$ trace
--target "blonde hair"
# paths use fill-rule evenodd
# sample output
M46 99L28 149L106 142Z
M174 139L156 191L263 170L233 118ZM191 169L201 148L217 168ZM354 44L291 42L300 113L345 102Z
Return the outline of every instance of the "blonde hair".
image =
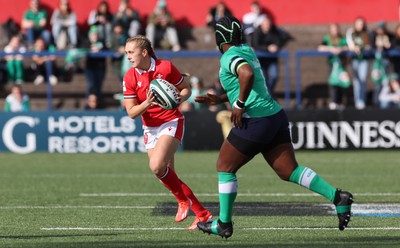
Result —
M157 59L157 58L152 47L150 40L145 37L146 36L140 35L136 35L136 36L128 38L126 41L125 45L131 42L136 42L136 45L143 50L146 49L151 57L155 59Z

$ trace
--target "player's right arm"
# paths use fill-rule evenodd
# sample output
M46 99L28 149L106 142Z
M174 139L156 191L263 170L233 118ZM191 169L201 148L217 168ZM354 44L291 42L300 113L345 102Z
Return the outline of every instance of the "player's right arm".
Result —
M134 119L141 115L153 104L154 104L154 99L155 99L153 94L148 88L146 92L147 96L146 100L139 104L137 98L126 98L125 97L124 102L128 116L133 119Z

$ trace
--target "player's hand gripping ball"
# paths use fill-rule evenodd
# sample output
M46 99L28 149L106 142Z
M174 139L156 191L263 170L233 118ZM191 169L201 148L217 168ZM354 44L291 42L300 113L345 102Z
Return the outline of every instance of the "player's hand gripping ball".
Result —
M180 102L178 96L179 98L179 92L177 88L173 85L167 81L163 79L155 79L150 82L150 89L152 92L158 105L164 109L169 110L177 108Z

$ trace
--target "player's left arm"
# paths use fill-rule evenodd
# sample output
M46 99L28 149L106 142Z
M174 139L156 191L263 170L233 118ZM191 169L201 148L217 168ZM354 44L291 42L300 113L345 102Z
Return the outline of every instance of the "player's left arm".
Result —
M237 127L242 127L242 116L244 112L245 108L245 103L250 93L254 83L254 72L252 68L247 62L243 60L237 67L236 72L237 77L239 82L240 88L239 96L235 103L233 107L231 118L232 123Z
M187 100L191 95L191 89L189 84L184 80L178 85L176 87L179 91L179 97L178 97L181 103Z
M189 84L184 79L184 75L180 73L178 69L171 63L171 73L170 75L171 79L170 83L171 81L179 91L179 98L178 96L180 103L181 103L187 100L191 95L191 88Z

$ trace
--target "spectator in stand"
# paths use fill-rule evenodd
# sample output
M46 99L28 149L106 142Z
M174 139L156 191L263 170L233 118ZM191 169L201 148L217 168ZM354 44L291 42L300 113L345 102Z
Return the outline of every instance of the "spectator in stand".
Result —
M252 40L254 31L256 27L257 28L265 17L267 15L264 13L262 13L261 7L258 1L255 1L251 3L250 8L250 12L246 13L243 17L243 31L246 41L247 44L251 45L253 44Z
M122 25L125 32L125 36L130 37L132 37L140 33L141 27L141 21L139 13L135 10L129 6L129 0L120 0L120 3L117 12L114 14L113 19L113 26L114 26L118 24Z
M400 24L398 24L395 28L394 34L391 41L391 45L392 49L394 49L400 51ZM394 56L393 58L392 56L393 71L398 75L400 75L400 56Z
M103 80L104 81L106 70L106 58L102 57L94 57L89 54L86 60L86 67L85 74L88 84L87 83L86 98L92 93L96 95L99 101L99 105L101 105ZM92 26L89 31L90 51L92 53L96 53L101 51L105 49L104 45L99 38L99 31L97 26Z
M51 18L50 22L52 26L52 33L56 46L58 50L63 50L67 48L68 42L72 48L77 47L78 37L78 33L77 18L75 12L72 11L70 4L68 0L59 0L59 8L54 11Z
M182 49L180 45L174 19L172 15L167 8L167 4L165 0L158 0L155 8L153 12L148 19L148 23L146 29L146 36L150 41L153 45L154 48L171 49L174 51L178 51Z
M330 66L330 76L332 73L334 63L338 63L343 64L343 58L339 56L342 52L347 50L347 46L346 39L341 33L339 25L335 23L329 25L329 32L324 37L322 43L318 47L318 51L325 52L330 52L332 55L328 57L328 62ZM338 109L344 109L343 100L343 96L347 88L343 86L333 82L329 82L329 90L330 98L329 109L333 110Z
M50 32L46 28L47 23L48 25L47 18L47 13L45 10L38 8L40 7L39 0L30 0L30 7L24 14L21 24L22 29L25 30L25 34L28 42L30 46L33 46L34 42L37 37L41 37L45 40L47 44L51 44L51 37Z
M195 76L191 76L189 81L190 83L192 93L188 100L180 104L179 109L180 107L180 111L184 112L195 111L201 109L207 109L207 106L201 104L194 101L195 97L206 94L206 90L204 87L203 81L199 78Z
M97 110L99 109L98 98L96 94L92 93L93 94L89 94L87 97L86 103L84 109L87 110Z
M253 47L255 50L267 52L271 54L271 55L275 55L286 45L288 41L292 39L288 33L282 29L276 26L272 21L270 17L264 16L259 26L255 29L253 37ZM274 90L279 76L278 57L271 57L266 58L259 58L263 72L266 79L267 86L272 97L274 94Z
M23 93L22 89L20 85L13 85L11 89L11 93L6 97L5 102L4 111L7 112L26 112L30 110L30 100L28 95Z
M400 109L400 85L399 78L398 74L394 73L390 76L389 84L384 84L384 85L379 95L380 106L382 109L395 108Z
M111 46L111 42L112 22L113 18L109 5L107 1L102 1L98 4L97 9L93 10L89 13L88 24L90 26L96 25L98 29L99 40L100 39L105 44L107 48Z
M391 41L393 36L392 33L387 30L385 22L380 22L377 26L373 32L373 36L372 45L373 49L375 49L375 57L373 65L371 74L371 78L374 84L373 103L375 106L379 106L379 95L384 83L388 84L387 83L388 74L390 63L388 56L384 53L391 49Z
M47 72L46 67L47 60L48 61L50 61L52 74L49 77L49 83L54 86L58 83L58 80L56 76L55 77L56 71L56 57L53 55L49 56L47 55L33 54L32 59L31 68L33 72L35 78L33 82L35 85L39 85L45 82ZM34 52L38 53L45 52L51 52L55 51L54 46L50 46L50 48L47 48L47 46L43 38L40 37L36 39L34 46Z
M353 72L353 86L354 100L356 109L364 109L366 106L366 100L368 69L368 56L366 56L366 52L371 50L371 33L367 27L366 20L362 17L357 17L354 22L353 27L349 28L346 33L346 40L350 51L354 52L351 61Z
M212 28L215 29L215 25L218 20L223 17L228 16L232 16L232 13L223 1L219 1L216 6L211 8L209 12L206 17L206 22L207 26Z
M127 38L125 30L122 24L120 23L116 23L113 27L113 31L111 35L111 45L110 49L114 52L120 56L116 57L112 57L112 65L114 73L118 76L120 82L122 82L122 79L124 74L121 73L122 62L124 58L125 50L125 42Z
M15 83L20 84L24 82L24 72L23 55L19 54L15 55L7 55L5 56L6 64L6 68L8 76L8 82L11 83ZM23 53L27 50L25 46L21 44L21 39L20 35L14 35L10 40L8 44L5 46L4 51L6 53L14 53L16 52Z

